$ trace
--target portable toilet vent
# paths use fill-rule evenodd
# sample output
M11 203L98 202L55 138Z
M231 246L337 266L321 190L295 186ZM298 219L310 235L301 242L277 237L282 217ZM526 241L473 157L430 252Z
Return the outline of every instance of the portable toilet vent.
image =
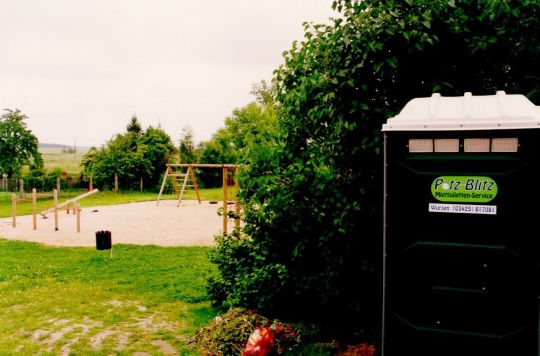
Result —
M468 93L461 97L443 97L436 93L429 98L417 98L410 101L397 116L389 119L383 127L385 151L384 234L384 273L382 349L383 356L410 355L510 355L523 356L539 354L538 262L540 239L540 109L522 95L507 95L502 91L490 96L474 96Z

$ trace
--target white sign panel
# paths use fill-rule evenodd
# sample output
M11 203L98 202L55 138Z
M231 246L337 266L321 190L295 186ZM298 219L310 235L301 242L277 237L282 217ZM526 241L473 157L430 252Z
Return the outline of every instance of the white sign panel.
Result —
M482 205L460 204L449 204L433 203L429 203L429 212L446 213L455 213L472 214L497 215L497 207L493 205Z

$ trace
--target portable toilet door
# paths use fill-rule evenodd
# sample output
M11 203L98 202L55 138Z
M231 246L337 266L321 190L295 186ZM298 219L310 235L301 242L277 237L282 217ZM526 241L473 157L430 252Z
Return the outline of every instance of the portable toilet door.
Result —
M538 355L538 313L538 261L540 238L540 109L522 95L508 95L498 91L496 95L483 96L441 97L438 93L429 98L412 99L397 116L389 119L383 127L385 149L384 236L384 273L382 351L383 356L410 355L514 355L519 356Z

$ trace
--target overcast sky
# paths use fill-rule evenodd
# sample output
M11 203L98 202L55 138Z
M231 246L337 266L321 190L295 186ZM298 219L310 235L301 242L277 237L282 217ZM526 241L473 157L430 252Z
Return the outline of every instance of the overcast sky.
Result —
M253 84L263 79L270 80L274 69L282 63L282 52L290 48L292 41L303 39L303 21L326 23L335 15L331 9L331 0L102 0L0 0L0 108L20 109L29 117L27 124L41 142L73 145L75 138L79 146L99 146L116 133L122 133L134 112L145 127L159 125L177 141L184 126L191 125L197 141L209 139L235 107L242 107L254 98L249 93Z

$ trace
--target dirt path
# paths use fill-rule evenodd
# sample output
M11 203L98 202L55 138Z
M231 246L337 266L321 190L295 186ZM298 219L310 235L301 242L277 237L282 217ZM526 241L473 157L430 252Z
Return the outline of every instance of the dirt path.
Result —
M199 204L195 201L185 201L180 207L176 207L176 201L165 200L156 206L156 201L84 208L81 212L81 233L76 233L76 216L66 214L65 210L59 214L59 231L54 231L54 214L48 214L48 219L43 219L39 214L37 220L37 230L32 230L32 216L23 216L17 217L17 227L12 229L11 218L0 218L0 238L39 242L49 245L62 246L95 246L95 232L101 230L111 230L113 243L121 243L142 245L153 244L163 246L209 246L213 244L215 234L221 232L222 226L222 218L216 214L218 205L213 205L206 201Z

